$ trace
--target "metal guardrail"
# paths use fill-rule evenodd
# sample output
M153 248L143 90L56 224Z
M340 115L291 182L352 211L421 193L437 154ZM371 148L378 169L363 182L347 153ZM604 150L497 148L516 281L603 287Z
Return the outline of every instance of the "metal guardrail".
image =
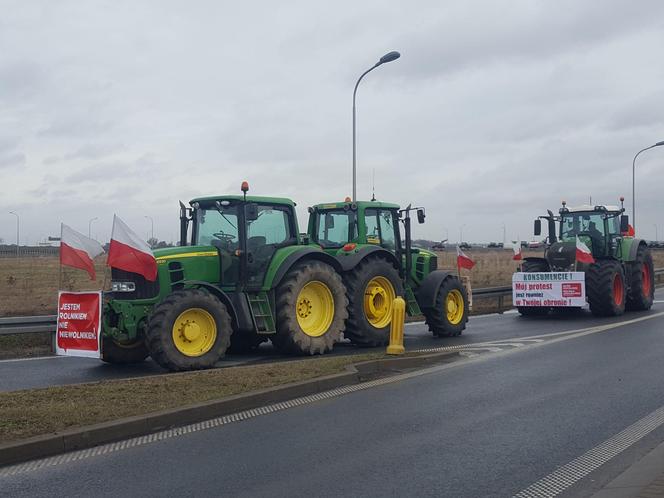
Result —
M55 331L57 315L45 315L43 316L36 316L16 317L0 318L0 335L7 335L28 333L51 332ZM504 297L513 295L511 286L503 286L501 287L495 287L475 289L472 292L473 298L498 298L498 305L499 311L503 309ZM654 273L656 277L664 277L664 268L654 269Z

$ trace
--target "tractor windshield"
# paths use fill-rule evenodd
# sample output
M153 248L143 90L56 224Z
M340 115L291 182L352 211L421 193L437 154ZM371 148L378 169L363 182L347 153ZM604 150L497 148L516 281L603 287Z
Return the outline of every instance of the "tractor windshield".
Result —
M574 241L578 235L588 236L592 239L602 240L605 235L605 230L604 217L601 213L593 212L580 212L576 213L566 213L562 215L561 222L561 240L566 241Z
M357 231L356 212L349 210L339 209L337 210L319 211L316 218L315 242L325 248L341 247L345 244L357 237Z
M234 250L238 248L239 235L238 234L238 205L229 205L218 208L214 207L198 209L196 215L195 238L194 245L219 245L229 250Z

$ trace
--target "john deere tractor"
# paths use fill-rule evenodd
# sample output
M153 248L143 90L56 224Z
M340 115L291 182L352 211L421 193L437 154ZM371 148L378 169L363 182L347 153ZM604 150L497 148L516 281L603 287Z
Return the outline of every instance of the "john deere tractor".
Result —
M284 198L247 196L248 184L242 184L243 194L196 198L186 207L181 203L181 247L154 251L159 273L155 282L150 282L140 275L116 269L112 269L112 291L105 300L103 316L103 359L108 362L123 363L141 361L149 355L164 368L171 370L188 370L212 367L230 347L239 350L251 349L268 338L282 351L304 354L321 354L330 350L341 335L348 315L345 288L339 275L343 268L338 260L318 247L302 245L293 201Z
M654 295L654 277L652 256L645 241L630 235L631 229L621 200L621 206L587 205L568 207L564 201L557 216L551 211L535 220L534 232L536 236L541 235L541 218L548 222L548 238L544 257L528 257L523 261L522 272L545 272L576 271L585 272L586 295L592 314L599 316L614 316L623 314L625 310L646 310L651 308ZM594 263L576 262L577 238L591 250ZM550 307L518 307L521 315L540 315L549 313Z
M458 278L451 273L437 269L437 256L432 252L411 247L411 211L416 210L418 221L423 224L425 217L424 209L408 207L404 209L395 204L373 201L352 202L348 199L343 202L319 204L309 208L308 234L311 240L337 261L346 289L349 305L349 314L344 335L356 344L363 346L383 345L388 341L394 297L404 296L409 316L423 314L432 333L437 336L457 336L464 330L468 317L468 299L466 290ZM404 227L404 240L402 240L399 227L400 221Z

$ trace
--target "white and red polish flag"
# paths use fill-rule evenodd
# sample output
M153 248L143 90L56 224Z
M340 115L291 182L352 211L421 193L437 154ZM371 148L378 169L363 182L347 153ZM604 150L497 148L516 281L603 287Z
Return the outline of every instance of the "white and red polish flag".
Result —
M513 260L520 261L523 259L522 256L522 248L521 243L519 240L518 244L513 245L513 250L514 254L512 258Z
M457 244L457 264L458 268L472 269L475 264L476 263L463 252Z
M576 261L579 262L591 264L595 262L591 251L586 244L581 241L577 235L576 240Z
M81 234L61 222L60 265L73 267L85 270L90 276L91 280L96 280L96 275L93 259L97 256L104 253L102 246L96 241Z
M108 266L143 275L148 280L152 281L156 280L157 272L157 268L156 261L150 247L118 217L114 214L113 226L107 263Z

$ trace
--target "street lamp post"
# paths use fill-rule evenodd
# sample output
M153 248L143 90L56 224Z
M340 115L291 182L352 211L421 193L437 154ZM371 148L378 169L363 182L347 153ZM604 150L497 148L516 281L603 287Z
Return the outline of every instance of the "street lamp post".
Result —
M506 227L505 223L502 223L503 236L503 240L502 242L504 248L506 241Z
M152 217L146 215L144 216L147 220L148 218L151 222L151 239L154 239L154 222Z
M652 145L641 150L634 156L633 163L632 188L632 225L635 230L636 228L635 203L635 162L637 157L643 152L656 147L664 145L664 141L660 141Z
M98 217L95 217L89 220L88 238L91 238L91 225L93 221L98 220Z
M463 229L466 225L464 224L462 225L461 225L459 229L460 231L460 238L459 243L461 244L463 241Z
M657 224L653 224L655 228L655 240L656 242L659 241L658 232L658 226Z
M357 199L356 192L356 94L359 85L364 76L374 69L381 65L395 60L400 57L400 52L392 51L379 58L381 59L373 66L362 74L357 81L354 88L353 97L352 117L353 137L353 175L352 196L354 203Z
M15 212L10 210L9 214L12 214L16 216L16 256L18 259L19 255L20 247L19 243L20 239L19 234L20 236L20 226L19 215Z

